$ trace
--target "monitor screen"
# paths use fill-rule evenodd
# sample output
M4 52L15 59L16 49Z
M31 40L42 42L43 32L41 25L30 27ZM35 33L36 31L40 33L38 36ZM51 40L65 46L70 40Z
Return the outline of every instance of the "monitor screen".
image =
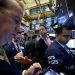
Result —
M58 22L61 26L62 25L66 22L67 19L65 15L63 14L62 13L60 17L58 17Z
M60 75L60 74L51 69L47 71L44 75Z
M75 39L75 30L72 30L72 38Z
M59 10L61 11L59 12L57 18L58 24L62 25L66 22L67 18L66 14L65 13L63 8Z
M67 75L58 69L52 66L49 66L43 73L43 75Z
M60 72L56 69L51 68L47 70L43 75L67 75L62 72Z
M72 5L71 5L71 0L61 0L62 2L61 4L62 4L62 9L60 9L61 10L61 13L58 14L58 23L64 25L66 22L68 23L69 22L70 23L71 21L73 22L73 18L70 21L69 18L73 17ZM68 27L70 24L67 24ZM71 23L74 24L74 23ZM67 22L67 21L69 21Z
M67 44L68 47L71 48L75 48L75 39L70 39L68 43Z
M68 13L69 18L70 17L74 15L73 14L71 4L71 0L65 0L66 6Z

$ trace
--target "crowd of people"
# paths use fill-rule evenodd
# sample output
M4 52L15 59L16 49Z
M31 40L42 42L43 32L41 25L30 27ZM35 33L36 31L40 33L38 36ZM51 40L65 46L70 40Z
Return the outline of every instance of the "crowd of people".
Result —
M72 29L69 27L65 25L61 26L58 23L57 25L54 29L55 33L55 37L49 36L47 33L47 29L45 25L41 24L39 27L39 31L40 39L38 40L36 40L36 37L38 36L34 35L32 37L32 41L31 39L29 40L25 43L24 38L22 38L22 32L20 30L20 26L21 22L24 12L24 8L20 1L16 0L0 0L0 73L3 75L33 75L37 75L41 74L43 69L45 68L45 69L50 66L52 66L69 75L75 75L75 56L66 45L69 40L70 40L71 34Z

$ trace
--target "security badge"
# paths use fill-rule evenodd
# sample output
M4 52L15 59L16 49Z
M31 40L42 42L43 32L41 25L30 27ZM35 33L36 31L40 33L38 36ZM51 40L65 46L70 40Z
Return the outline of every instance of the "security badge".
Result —
M24 49L23 45L22 47L21 45L21 49Z
M48 59L48 64L58 64L58 60L55 59L55 56L49 56Z

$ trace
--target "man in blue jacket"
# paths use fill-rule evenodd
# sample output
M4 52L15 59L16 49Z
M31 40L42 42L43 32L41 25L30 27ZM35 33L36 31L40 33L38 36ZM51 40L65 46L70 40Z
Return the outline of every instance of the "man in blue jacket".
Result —
M28 64L27 66L28 63L26 65L21 62L20 64L20 61L24 61L26 60L21 58L21 57L25 57L26 52L26 48L25 43L24 45L21 41L22 37L22 32L20 31L21 32L17 32L17 33L13 39L12 40L12 41L7 44L4 48L4 49L6 52L9 59L13 61L13 63L16 63L17 61L18 65L18 66L20 70L25 69L29 68L28 67Z
M54 26L56 38L55 40L46 51L45 54L46 64L49 66L50 65L55 67L63 72L68 74L71 75L75 75L75 58L73 54L70 50L66 45L69 40L70 40L71 34L71 28L67 26L63 25L65 26L54 25L56 26Z

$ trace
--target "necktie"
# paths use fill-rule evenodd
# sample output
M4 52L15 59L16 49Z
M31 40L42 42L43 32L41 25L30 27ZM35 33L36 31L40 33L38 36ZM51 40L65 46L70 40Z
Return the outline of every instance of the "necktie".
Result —
M50 42L47 37L46 39L46 43L48 47L49 47L51 43Z
M21 52L20 47L19 49L19 44L15 44L17 45L17 51L20 52Z
M10 64L9 60L4 49L1 47L0 48L0 57L4 57L2 58Z
M72 57L73 57L73 56L70 50L65 46L64 47L64 48L68 54Z

